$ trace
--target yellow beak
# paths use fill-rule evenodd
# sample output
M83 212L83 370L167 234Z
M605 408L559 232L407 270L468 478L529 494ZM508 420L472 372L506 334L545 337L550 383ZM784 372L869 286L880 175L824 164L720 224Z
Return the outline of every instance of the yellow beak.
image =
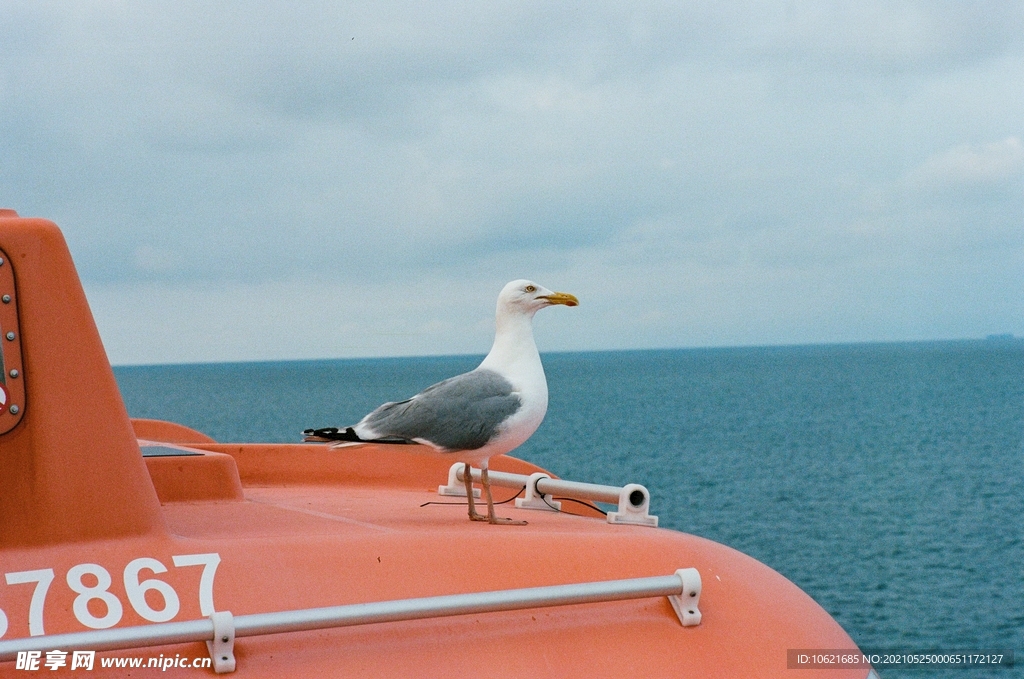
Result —
M548 300L550 304L554 305L559 304L572 307L578 305L579 303L578 299L572 294L561 292L555 292L549 295L540 298Z

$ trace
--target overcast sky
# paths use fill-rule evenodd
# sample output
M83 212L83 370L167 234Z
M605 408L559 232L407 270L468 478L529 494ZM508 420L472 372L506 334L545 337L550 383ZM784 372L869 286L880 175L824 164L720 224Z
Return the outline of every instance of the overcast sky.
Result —
M536 319L541 351L961 338L1024 332L1024 11L1021 2L536 2L116 2L0 2L0 206L57 221L68 239L111 360L117 364L487 352L492 335L494 298L507 280L524 277L579 296L581 307L546 309Z

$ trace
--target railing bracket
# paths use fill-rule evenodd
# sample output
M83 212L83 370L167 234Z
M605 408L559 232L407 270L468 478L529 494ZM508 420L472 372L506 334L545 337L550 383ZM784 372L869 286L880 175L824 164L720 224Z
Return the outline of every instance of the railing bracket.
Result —
M542 479L551 479L550 475L540 472L535 472L529 476L526 486L525 497L516 499L515 504L517 508L528 509L534 509L552 511L557 511L561 509L561 503L553 499L552 495L548 494L542 493L537 489L538 482Z
M680 621L683 626L695 626L700 624L702 615L699 609L699 601L702 583L699 573L695 568L678 569L675 574L682 580L683 587L681 594L669 594L668 598Z
M229 611L213 612L209 617L213 625L213 639L205 641L213 662L213 668L217 674L235 672L236 661L233 652L235 636L235 628L233 616Z
M459 479L459 473L463 471L466 463L458 462L452 465L449 470L448 483L438 487L438 493L443 496L460 497L466 497L465 485L463 481ZM481 497L481 489L473 488L474 499Z

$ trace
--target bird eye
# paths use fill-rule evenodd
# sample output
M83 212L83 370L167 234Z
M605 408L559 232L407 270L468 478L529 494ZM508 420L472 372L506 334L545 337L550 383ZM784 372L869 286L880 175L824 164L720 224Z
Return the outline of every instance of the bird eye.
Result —
M533 285L529 285L524 288L526 292L527 292L531 293L536 291L536 287Z

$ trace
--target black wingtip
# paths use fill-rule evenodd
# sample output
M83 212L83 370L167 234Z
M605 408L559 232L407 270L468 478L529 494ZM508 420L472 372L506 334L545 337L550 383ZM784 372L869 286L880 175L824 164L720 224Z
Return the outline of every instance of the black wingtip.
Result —
M304 442L347 442L360 443L405 444L414 444L415 441L402 437L388 436L371 439L362 439L351 426L339 431L338 427L317 428L303 430Z
M304 441L320 441L318 442L333 441L364 442L356 433L352 427L348 427L341 431L336 427L325 427L327 428L307 429L303 431Z

